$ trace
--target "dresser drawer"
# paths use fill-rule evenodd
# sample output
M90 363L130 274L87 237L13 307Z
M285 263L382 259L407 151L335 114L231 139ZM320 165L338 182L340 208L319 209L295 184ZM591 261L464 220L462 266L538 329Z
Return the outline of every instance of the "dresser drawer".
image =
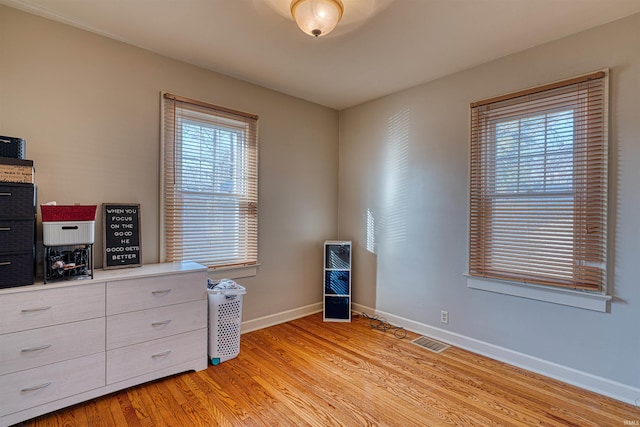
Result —
M35 206L35 188L33 184L9 183L0 183L0 219L34 219L36 213Z
M2 403L0 407L0 415L5 415L87 391L101 387L105 385L105 353L101 353L39 367L6 375L0 376L0 396L2 396Z
M53 287L57 285L36 286L28 291L3 294L0 306L0 334L8 333L100 317L105 317L105 296L104 283L93 283L80 285Z
M26 252L33 251L35 230L35 219L18 220L0 220L0 253L5 253Z
M105 351L105 318L98 318L89 320L36 329L8 334L0 335L0 375L32 368Z
M162 369L201 358L207 359L207 328L195 331L117 349L107 351L107 384L111 384Z
M192 302L121 314L107 317L107 350L113 349L191 331L207 326L207 305L205 300Z
M113 282L107 282L107 315L117 314L181 303L206 299L206 276L200 272L175 275L159 276Z

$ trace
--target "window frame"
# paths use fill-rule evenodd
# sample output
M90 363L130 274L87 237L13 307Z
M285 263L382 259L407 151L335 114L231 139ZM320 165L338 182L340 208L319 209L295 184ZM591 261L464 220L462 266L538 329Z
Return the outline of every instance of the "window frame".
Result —
M606 295L608 274L606 254L607 239L606 204L606 188L604 190L604 229L598 231L604 234L603 261L600 265L603 271L602 278L596 289L592 286L582 286L574 282L561 284L554 280L538 280L515 274L495 274L483 265L480 269L477 265L478 257L484 263L490 250L478 248L477 235L479 227L481 233L491 234L492 230L486 230L488 224L494 224L494 220L481 218L482 224L477 226L478 216L491 216L495 199L487 200L484 193L480 202L475 199L478 184L485 187L493 185L496 194L497 180L494 168L491 172L495 175L490 179L485 178L486 172L497 164L496 158L489 164L486 159L478 160L478 152L473 151L481 144L494 144L494 156L497 156L495 131L497 124L512 120L521 120L526 117L547 116L555 111L565 111L569 105L573 105L582 111L578 117L586 117L585 112L590 106L585 105L590 99L579 101L568 100L561 105L548 102L553 108L547 107L547 103L543 101L541 107L533 111L527 111L520 114L500 116L497 112L502 104L508 112L515 105L526 104L529 95L545 92L552 94L549 99L553 98L553 90L570 86L601 78L604 94L601 101L604 117L602 121L603 130L601 143L604 154L603 180L606 187L607 176L606 154L608 147L607 111L608 105L608 70L603 70L598 72L486 100L471 103L470 201L469 248L468 284L470 288L481 289L554 302L558 294L564 292L586 292ZM490 111L498 118L486 116L481 120L477 117L485 105L495 109ZM575 166L577 161L572 157L572 180L576 180ZM574 270L579 266L580 260L576 257L574 248ZM585 224L574 222L573 230L575 235L577 229ZM495 134L489 136L479 134L488 129ZM576 134L589 126L576 126ZM481 155L488 156L486 147L482 146ZM481 212L474 211L479 203L483 205ZM574 157L576 154L575 140L581 135L574 135ZM509 284L518 285L509 292ZM547 143L547 129L545 129L545 147ZM493 241L490 236L486 238L490 245ZM547 95L543 94L536 99L543 99ZM481 172L473 167L487 169ZM587 169L589 159L583 165ZM485 180L480 184L473 180ZM546 153L543 161L549 160ZM488 141L479 141L483 137ZM574 195L574 204L578 204ZM610 298L604 298L605 304ZM487 121L493 122L490 126ZM529 285L529 291L525 290Z
M258 116L167 93L161 91L161 166L160 217L160 258L162 262L196 261L206 265L210 271L215 270L226 273L225 277L235 278L255 275L258 264ZM219 186L216 190L216 179L228 178L215 168L215 158L210 159L210 174L199 175L203 169L184 167L186 150L196 147L202 149L204 140L198 136L188 144L181 133L185 129L178 124L191 122L201 127L200 131L207 128L211 129L211 134L207 136L211 157L216 153L215 140L222 132L241 133L242 139L229 135L228 150L235 151L240 150L241 158L238 162L231 160L226 163L235 186L230 193L223 191ZM205 253L201 244L187 252L179 248L180 242L184 241L185 229L181 224L184 220L185 205L197 216L197 220L205 221L202 229L189 228L188 232L197 231L191 240L194 244L205 235L206 245L214 243L214 247L207 257L193 258L187 253ZM223 244L210 239L230 225L236 224L237 228ZM225 221L224 227L213 229L210 222ZM229 259L221 259L216 254L228 252L232 255ZM202 188L198 181L203 179L211 188ZM211 210L213 198L219 200L215 211ZM184 204L185 196L193 200L194 204ZM235 202L224 203L224 199ZM190 179L192 188L187 187Z

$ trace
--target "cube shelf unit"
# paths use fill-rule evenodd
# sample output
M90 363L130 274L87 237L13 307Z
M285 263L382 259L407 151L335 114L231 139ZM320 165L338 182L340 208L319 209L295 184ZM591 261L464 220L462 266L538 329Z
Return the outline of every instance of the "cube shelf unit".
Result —
M352 245L351 241L338 241L330 240L324 242L324 262L323 285L323 320L329 322L351 322L351 249Z

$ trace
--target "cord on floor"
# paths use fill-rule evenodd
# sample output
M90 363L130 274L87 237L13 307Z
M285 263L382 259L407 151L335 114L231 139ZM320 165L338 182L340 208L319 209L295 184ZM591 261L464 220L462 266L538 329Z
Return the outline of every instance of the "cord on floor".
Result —
M361 312L361 314L364 318L369 319L371 329L375 329L380 330L386 333L386 331L391 330L395 331L393 333L396 338L401 339L405 338L407 334L406 330L400 326L394 326L389 323L382 317L376 315L374 316L370 316L364 312Z

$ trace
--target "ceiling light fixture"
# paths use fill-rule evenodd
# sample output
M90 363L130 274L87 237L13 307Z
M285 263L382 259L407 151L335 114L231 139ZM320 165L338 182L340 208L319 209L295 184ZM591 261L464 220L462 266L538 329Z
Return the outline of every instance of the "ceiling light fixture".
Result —
M290 7L292 16L301 30L307 34L316 37L323 36L331 32L342 18L344 7L340 0L293 0Z

